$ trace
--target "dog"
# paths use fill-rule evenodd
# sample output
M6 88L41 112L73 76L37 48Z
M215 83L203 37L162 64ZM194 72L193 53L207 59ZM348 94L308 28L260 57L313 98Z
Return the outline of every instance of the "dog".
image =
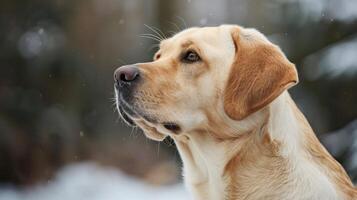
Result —
M328 152L318 140L309 124L290 96L287 90L298 83L297 69L285 56L278 46L274 45L262 34L256 30L235 25L223 25L216 27L190 28L180 32L171 37L160 42L160 48L156 53L152 62L140 63L119 67L114 73L117 106L121 116L128 124L140 127L147 137L160 142L168 136L174 140L183 163L183 172L184 180L194 199L201 200L255 200L259 199L290 200L318 200L357 199L357 192L345 170Z

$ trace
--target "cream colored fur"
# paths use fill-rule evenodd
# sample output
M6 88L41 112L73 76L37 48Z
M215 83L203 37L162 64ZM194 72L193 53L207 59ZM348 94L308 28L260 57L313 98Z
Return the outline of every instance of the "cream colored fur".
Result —
M278 47L269 42L262 34L255 30L231 25L225 25L217 27L193 28L183 31L162 42L153 62L136 64L143 78L133 93L134 102L125 102L126 106L139 114L131 119L140 127L150 139L161 140L168 136L173 137L183 162L183 174L186 185L191 192L195 200L340 200L357 199L357 192L343 168L325 149L319 142L310 126L289 95L287 89L296 84L298 80L295 67L285 57ZM191 49L199 54L201 61L192 63L182 62L181 55ZM180 125L180 131L176 132L166 129L163 124L168 121ZM142 113L153 117L156 122L146 120ZM263 92L260 88L267 88Z

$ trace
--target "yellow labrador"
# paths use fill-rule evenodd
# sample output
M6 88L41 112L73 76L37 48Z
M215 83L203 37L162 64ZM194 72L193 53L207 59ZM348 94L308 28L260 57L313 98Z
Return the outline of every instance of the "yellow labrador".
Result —
M122 117L130 124L139 126L149 138L160 141L169 136L173 138L183 161L185 183L192 192L194 199L205 200L249 200L253 199L304 200L357 199L357 191L343 168L326 150L317 139L308 122L288 94L287 90L299 82L295 66L290 63L278 47L267 40L262 34L255 30L232 25L224 25L217 27L190 28L162 41L153 61L120 67L114 72L117 104Z

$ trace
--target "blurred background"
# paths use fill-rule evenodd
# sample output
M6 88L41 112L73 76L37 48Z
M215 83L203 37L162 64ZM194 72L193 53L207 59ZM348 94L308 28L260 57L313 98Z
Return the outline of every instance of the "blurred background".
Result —
M176 0L72 0L2 0L0 4L0 200L57 199L144 199L165 199L170 198L187 199L187 195L181 183L181 163L174 144L169 139L160 144L146 139L139 130L127 127L119 118L113 103L113 72L117 67L125 64L149 61L155 51L155 41L139 36L145 33L153 33L146 25L157 28L169 36L187 27L196 26L213 26L225 23L253 27L264 33L272 41L280 46L291 61L296 64L300 77L300 84L290 90L292 95L329 151L344 165L353 180L357 182L357 120L357 74L357 1L343 0Z

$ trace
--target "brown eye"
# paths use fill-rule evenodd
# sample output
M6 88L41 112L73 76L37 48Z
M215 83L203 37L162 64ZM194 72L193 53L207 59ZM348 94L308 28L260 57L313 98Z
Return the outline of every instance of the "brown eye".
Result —
M192 51L187 51L189 52L186 52L182 58L182 61L187 63L191 63L196 62L201 60L199 56L196 52Z

